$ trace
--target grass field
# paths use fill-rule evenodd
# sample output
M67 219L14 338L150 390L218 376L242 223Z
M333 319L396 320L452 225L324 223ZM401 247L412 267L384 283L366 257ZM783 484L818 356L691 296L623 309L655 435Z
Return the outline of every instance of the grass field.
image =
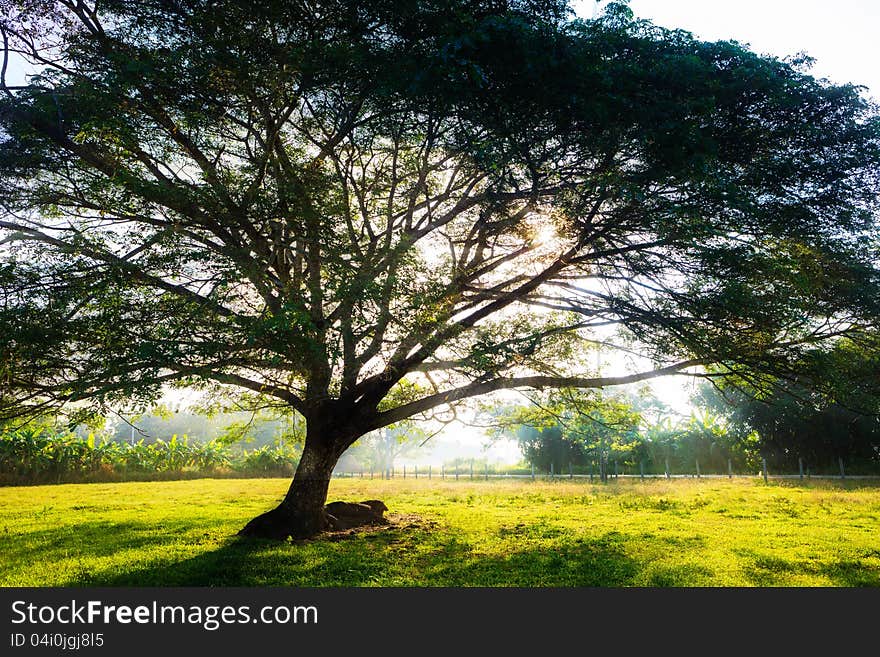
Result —
M880 488L874 483L812 481L806 485L755 480L691 480L621 481L604 485L572 481L431 481L423 480L333 480L329 500L385 499L393 525L348 536L282 544L234 539L234 534L249 518L276 503L288 485L282 479L206 480L142 483L90 484L0 488L0 585L7 586L270 586L880 586Z

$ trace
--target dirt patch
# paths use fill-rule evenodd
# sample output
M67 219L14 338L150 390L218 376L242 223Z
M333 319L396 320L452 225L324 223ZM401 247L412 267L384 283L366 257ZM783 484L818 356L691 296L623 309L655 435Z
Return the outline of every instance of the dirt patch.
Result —
M325 532L311 540L322 540L334 542L352 539L360 535L373 534L385 531L393 527L390 523L383 525L365 525L343 530Z
M438 523L432 520L428 520L417 514L389 514L388 519L392 526L398 529L405 529L436 530Z
M335 542L353 539L358 536L398 530L410 530L435 531L439 525L435 521L426 519L416 514L388 514L385 518L386 524L364 525L337 531L327 531L313 538L295 541L297 543L305 543L320 540Z

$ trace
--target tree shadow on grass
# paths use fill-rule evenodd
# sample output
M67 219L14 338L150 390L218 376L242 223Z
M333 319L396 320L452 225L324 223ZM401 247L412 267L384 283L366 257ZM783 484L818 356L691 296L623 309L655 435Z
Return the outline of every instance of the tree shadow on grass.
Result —
M756 586L789 586L792 575L803 574L818 575L827 578L831 586L854 587L880 587L880 568L863 562L851 560L838 560L818 563L781 558L749 551L741 551L740 554L750 559L750 563L743 569L746 576Z
M552 551L537 549L523 550L500 556L475 554L470 544L449 538L430 553L401 559L400 552L383 540L348 541L342 547L338 544L312 545L313 549L297 544L283 546L250 539L236 539L216 550L173 563L157 564L108 577L99 576L90 584L104 586L434 586L630 586L641 566L621 553L592 545L572 546Z
M0 581L5 586L19 585L38 586L95 586L112 577L159 560L165 561L178 550L189 552L204 544L216 544L216 538L212 538L206 526L195 526L189 521L153 523L94 521L60 526L56 528L0 533Z
M643 565L626 555L620 544L602 537L596 539L582 540L551 548L533 548L517 550L501 555L483 555L465 551L437 563L425 570L426 579L450 586L589 587L609 587L632 586Z
M277 558L266 560L266 556L278 547L278 543L241 539L230 539L227 543L218 548L179 560L157 560L147 563L132 564L131 568L121 571L94 573L88 581L77 581L76 585L101 586L203 586L207 587L276 585L281 582L271 582L264 571L283 567Z
M79 553L86 557L106 557L124 550L137 550L169 542L169 536L198 533L198 529L189 522L184 521L172 523L165 522L159 525L152 523L96 521L66 525L50 529L30 530L19 533L7 532L0 534L0 551L6 564L33 561L39 558L44 564Z
M0 550L23 568L24 559L48 565L57 560L81 559L90 566L76 571L59 584L66 586L429 586L630 586L643 566L625 554L626 537L614 533L596 538L575 539L558 546L515 545L503 554L483 554L461 535L432 526L390 526L343 536L326 536L308 541L282 543L229 537L218 548L214 539L203 551L195 544L202 527L194 528L190 523L164 524L162 529L150 524L94 522L63 528L63 531L43 530L26 534L26 543L17 547L14 537L0 538ZM96 562L95 557L110 557L110 562ZM120 558L113 560L116 553L130 553Z
M339 586L412 586L623 587L627 586L684 587L713 585L713 572L699 564L668 564L644 555L677 549L680 540L668 537L610 532L595 537L548 532L542 523L505 530L502 544L493 544L491 551L454 530L427 524L394 525L341 536L325 536L309 541L283 543L230 537L218 542L214 525L193 525L190 520L177 523L115 523L99 521L19 534L0 534L0 548L6 573L26 572L36 563L49 570L55 562L66 561L64 580L52 582L67 586L270 586L334 587ZM770 555L740 552L749 562L743 573L756 586L785 586L798 572L819 575L838 586L880 586L880 569L867 562L855 560L814 563L795 561Z
M43 582L36 581L36 585L85 586L160 586L180 585L207 586L260 585L249 579L254 564L260 563L260 552L280 549L280 543L229 539L216 549L216 528L208 525L194 525L190 519L177 522L151 523L98 521L77 523L55 528L0 534L0 552L3 556L0 578L8 581L21 580L20 572L26 581L38 579L43 571L52 570L54 564L65 562L63 580L48 578Z
M840 560L830 563L822 564L819 568L819 572L833 581L836 585L846 587L880 587L880 569L857 561Z

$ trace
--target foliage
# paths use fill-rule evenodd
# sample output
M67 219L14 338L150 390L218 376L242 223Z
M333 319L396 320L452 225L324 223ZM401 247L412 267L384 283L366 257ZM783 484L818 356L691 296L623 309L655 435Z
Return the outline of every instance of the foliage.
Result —
M155 395L160 383L209 381L238 385L301 407L304 384L319 398L354 399L367 431L470 394L536 382L561 353L589 334L590 317L613 318L658 361L748 362L765 367L789 361L795 344L820 341L877 310L870 291L876 272L854 241L874 234L878 149L876 114L853 86L831 86L809 76L798 63L760 57L731 42L708 43L634 19L615 4L598 21L570 21L563 3L439 2L371 3L354 11L270 1L245 9L237 2L101 3L94 12L70 12L64 3L5 1L3 29L16 48L44 69L23 88L5 89L0 111L5 137L0 154L6 245L3 275L4 375L32 401ZM561 284L574 276L602 283L603 293L586 296ZM399 386L423 385L413 399L377 408ZM430 362L434 383L455 392L442 399L414 375ZM549 305L558 312L537 324L527 311ZM519 275L527 263L539 273L525 282Z
M703 473L754 472L760 470L761 456L755 433L739 431L729 425L723 417L705 408L697 407L689 417L674 421L669 417L645 427L643 448L645 460L650 472L666 472L667 465L670 473L694 473L698 465Z
M280 443L272 445L264 445L256 449L243 452L236 467L237 471L263 475L271 474L278 475L292 475L301 450L291 443Z
M801 464L814 472L837 468L838 458L844 459L850 472L871 471L880 461L880 404L869 414L864 406L854 409L822 394L807 383L776 381L774 387L756 389L741 381L739 386L727 385L720 388L706 388L701 392L704 402L725 416L728 423L740 432L754 432L755 438L754 449L774 468L797 472ZM862 403L868 399L862 395ZM874 397L875 404L880 397Z
M142 439L135 444L95 438L92 434L86 440L70 432L49 432L43 427L27 427L17 430L8 430L0 434L0 483L26 484L43 482L119 480L129 478L188 476L247 475L291 475L301 450L293 445L267 445L254 450L236 451L220 441L197 442L174 434L168 441L158 439L148 444Z
M484 412L493 422L488 435L496 437L509 436L518 438L523 456L541 472L567 472L571 467L582 473L588 465L604 480L614 466L648 474L663 473L669 468L670 473L695 473L698 463L702 473L725 473L730 468L737 472L758 470L761 462L761 445L753 429L730 425L725 416L704 407L695 408L689 417L676 417L663 413L663 405L646 393L626 397L563 390L544 395L527 406L485 407Z
M496 437L505 436L517 438L524 457L542 472L550 472L552 467L557 473L572 467L598 463L603 479L607 463L632 461L632 455L639 451L638 428L642 418L631 404L623 398L572 390L562 390L535 398L530 406L512 406L489 409L486 413L494 422L489 434Z

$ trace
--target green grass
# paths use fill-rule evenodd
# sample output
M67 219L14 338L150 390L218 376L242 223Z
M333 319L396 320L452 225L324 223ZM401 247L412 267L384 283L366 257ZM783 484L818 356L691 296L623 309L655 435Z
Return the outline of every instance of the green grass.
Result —
M605 485L577 482L421 480L333 480L330 499L384 499L395 525L345 538L282 544L234 539L234 533L251 517L275 504L288 486L282 479L208 480L141 483L91 484L0 488L0 586L269 586L880 586L880 487L852 482L764 483L759 480L690 480L622 481Z

